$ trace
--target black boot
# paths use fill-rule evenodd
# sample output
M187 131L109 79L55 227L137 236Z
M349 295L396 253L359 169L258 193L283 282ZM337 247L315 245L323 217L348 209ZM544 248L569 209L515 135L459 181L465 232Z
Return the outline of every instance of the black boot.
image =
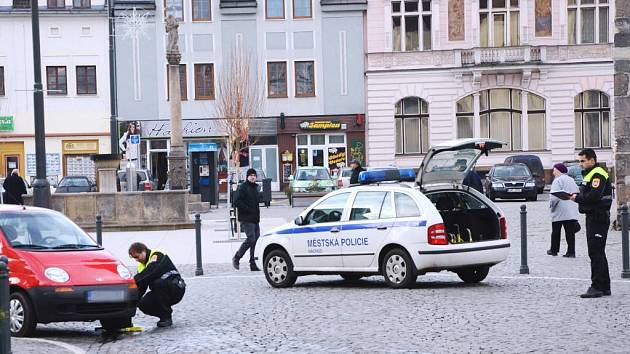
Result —
M157 326L160 327L168 327L172 326L172 319L170 315L169 317L161 318L160 319L157 323Z
M592 287L589 287L586 293L580 295L581 298L598 298L603 296L604 294L603 292Z
M239 260L236 255L232 258L232 263L233 267L237 270L241 269L240 268Z

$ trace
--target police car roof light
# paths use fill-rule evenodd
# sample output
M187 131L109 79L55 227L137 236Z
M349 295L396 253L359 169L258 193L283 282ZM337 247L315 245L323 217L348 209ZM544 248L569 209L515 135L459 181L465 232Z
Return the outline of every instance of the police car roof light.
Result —
M382 169L377 169L366 171L362 171L359 175L359 184L367 184L381 182L385 182L400 181L400 173L398 169L393 168L389 169L384 168Z
M400 181L407 182L414 182L416 178L416 174L413 168L400 168L399 171L400 177Z

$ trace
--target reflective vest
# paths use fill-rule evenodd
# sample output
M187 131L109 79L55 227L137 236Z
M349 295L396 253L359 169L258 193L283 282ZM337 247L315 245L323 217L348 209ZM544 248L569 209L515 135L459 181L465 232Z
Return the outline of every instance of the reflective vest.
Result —
M151 250L151 252L148 256L146 260L146 264L141 263L143 262L138 262L137 267L137 273L140 273L145 270L152 257L156 254L154 253L161 253L165 255L164 253L158 250Z
M583 181L586 183L590 183L593 176L593 175L597 173L605 177L607 181L609 178L609 176L606 170L601 167L598 166L594 168L585 176L584 175Z

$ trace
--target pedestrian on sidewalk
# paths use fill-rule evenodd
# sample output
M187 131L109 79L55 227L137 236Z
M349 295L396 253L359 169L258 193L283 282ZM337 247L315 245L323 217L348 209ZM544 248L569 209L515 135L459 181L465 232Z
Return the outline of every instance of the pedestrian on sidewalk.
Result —
M260 228L259 224L260 220L259 197L258 187L256 183L257 174L254 168L248 168L246 175L246 180L239 187L236 193L234 205L237 209L238 215L238 219L241 224L241 228L245 233L247 238L242 244L232 259L232 265L237 271L240 267L240 260L249 248L250 254L250 258L249 262L251 271L259 271L254 260L255 245L260 235Z
M159 327L167 327L172 325L172 306L180 302L184 295L186 286L184 281L169 257L165 253L158 250L150 250L144 243L136 242L131 245L129 249L129 255L138 262L137 269L137 273L134 277L138 290L139 301L138 308L145 314L160 318L156 325ZM148 289L152 290L147 293Z
M564 227L567 245L567 252L562 257L575 258L575 234L580 228L578 220L579 213L577 204L567 198L572 194L579 193L579 189L573 178L567 175L567 168L563 163L558 163L553 166L553 174L555 177L551 186L549 202L552 222L551 246L547 253L549 255L556 256L560 248L560 241L562 228Z
M359 182L359 173L366 170L361 166L360 161L359 161L355 159L350 162L350 163L352 170L351 176L349 182L351 185L358 184Z
M571 199L579 204L579 212L586 215L586 228L588 251L591 262L591 276L592 284L585 293L580 296L584 298L594 298L611 295L609 271L605 248L610 220L610 210L612 203L612 189L607 170L597 164L597 156L593 149L588 148L580 151L578 155L584 178L580 194L572 194Z
M19 175L19 169L13 169L10 176L5 179L3 183L3 187L5 191L4 204L12 204L23 205L23 195L27 194L27 191L25 181Z

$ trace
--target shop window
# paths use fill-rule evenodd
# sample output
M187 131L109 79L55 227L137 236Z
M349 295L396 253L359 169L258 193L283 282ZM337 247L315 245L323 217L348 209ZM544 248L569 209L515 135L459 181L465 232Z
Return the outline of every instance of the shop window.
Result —
M286 98L287 96L287 62L267 62L267 77L268 97L273 98L273 97Z
M493 47L518 46L520 42L519 31L519 0L479 0L480 36L480 47Z
M285 5L284 0L266 0L266 18L269 19L284 19L285 17L285 9L284 11Z
M312 18L312 0L292 0L293 6L293 18Z
M345 136L343 135L329 135L329 143L332 144L345 144Z
M298 135L297 138L297 145L308 145L308 135Z
M605 93L598 91L586 91L575 97L574 104L575 108L574 112L575 116L575 134L576 148L608 148L611 146L610 139L610 111L609 98Z
M67 72L65 66L46 66L47 82L47 95L67 95Z
M295 97L308 97L315 96L315 84L314 61L295 61Z
M192 15L193 21L211 21L211 0L192 0Z
M431 11L431 0L392 1L392 47L394 51L406 51L429 50L432 48L431 33L432 26Z
M396 154L402 154L423 153L428 151L429 146L428 121L429 115L427 102L417 97L408 97L396 103L395 110L396 150Z
M608 0L568 0L568 44L609 43L609 4Z
M310 135L311 142L311 145L325 145L325 135L317 134L319 135Z
M164 18L168 18L168 15L172 15L177 21L182 22L184 21L184 15L183 0L164 0Z
M194 64L195 94L195 100L212 100L215 98L214 89L214 69L213 64Z
M96 66L76 66L76 75L77 95L93 95L97 93L96 72Z

